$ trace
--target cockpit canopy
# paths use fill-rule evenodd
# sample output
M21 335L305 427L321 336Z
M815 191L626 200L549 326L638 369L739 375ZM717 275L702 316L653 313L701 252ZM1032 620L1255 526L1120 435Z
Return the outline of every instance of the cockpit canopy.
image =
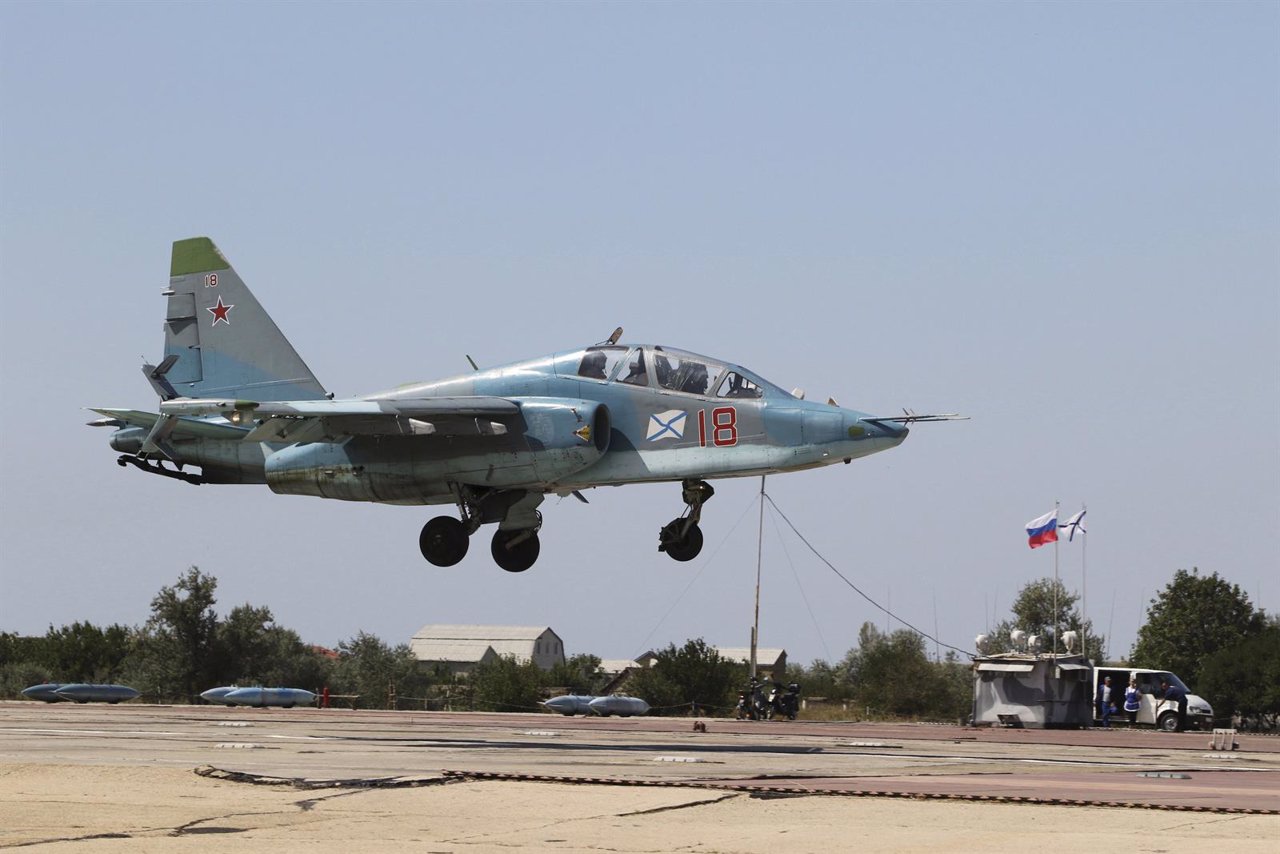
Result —
M745 369L690 352L659 346L598 345L564 354L556 358L555 371L559 376L573 376L604 382L614 382L700 396L727 398L791 398L790 394Z

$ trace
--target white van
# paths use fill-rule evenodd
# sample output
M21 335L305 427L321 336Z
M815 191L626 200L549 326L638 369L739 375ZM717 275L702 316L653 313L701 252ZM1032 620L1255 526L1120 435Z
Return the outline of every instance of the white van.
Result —
M1124 695L1131 677L1135 677L1140 695L1140 706L1137 716L1137 723L1155 726L1164 731L1175 731L1177 726L1177 709L1175 703L1163 700L1163 693L1160 688L1162 680L1183 689L1187 696L1187 727L1205 730L1213 728L1213 710L1209 703L1195 694L1174 674L1168 671L1119 667L1095 667L1093 673L1093 690L1091 696L1095 724L1101 724L1101 716L1097 701L1099 688L1106 676L1111 677L1111 703L1117 711L1110 716L1113 722L1125 722L1129 718L1124 709Z

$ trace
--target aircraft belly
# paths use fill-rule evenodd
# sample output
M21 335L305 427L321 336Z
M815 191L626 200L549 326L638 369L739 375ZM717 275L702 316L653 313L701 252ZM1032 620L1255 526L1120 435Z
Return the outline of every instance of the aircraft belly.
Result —
M559 482L562 486L584 486L641 481L662 481L681 480L693 477L709 478L745 476L783 471L794 467L794 449L762 445L744 445L731 449L695 448L676 448L608 453L595 465Z
M590 467L600 456L593 446L530 449L527 441L520 436L499 440L492 438L383 437L351 440L341 443L311 443L290 446L277 451L266 462L266 482L276 493L307 495L343 500L403 504L427 504L453 501L447 484L456 483L499 489L547 489L563 474Z
M267 453L261 445L233 441L202 439L174 441L169 446L177 458L174 463L200 466L206 482L258 484L265 483L264 463Z

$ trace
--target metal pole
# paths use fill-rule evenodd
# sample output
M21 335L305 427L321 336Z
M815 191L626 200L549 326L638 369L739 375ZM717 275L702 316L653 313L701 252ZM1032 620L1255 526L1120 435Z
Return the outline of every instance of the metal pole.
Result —
M1055 536L1054 546L1055 564L1053 595L1054 634L1053 643L1053 654L1056 658L1057 653L1059 629L1058 604L1059 564L1059 541ZM1059 502L1055 500L1054 524L1057 525L1057 518L1059 510Z
M757 650L759 627L760 595L762 558L763 515L765 498L765 476L762 475L760 484L757 556L757 573L755 591L755 605L753 626L751 636L750 667L749 672L750 678L755 679L757 674Z
M1081 529L1082 539L1082 581L1080 631L1082 651L1088 660L1087 616L1087 533ZM1082 503L1082 514L1087 510L1086 506Z

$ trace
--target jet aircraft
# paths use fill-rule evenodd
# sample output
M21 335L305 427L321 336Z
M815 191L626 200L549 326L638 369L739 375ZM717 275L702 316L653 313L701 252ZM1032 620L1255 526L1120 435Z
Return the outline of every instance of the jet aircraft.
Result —
M788 392L738 364L660 345L619 343L621 327L602 343L432 382L416 383L354 399L337 399L325 390L214 243L205 236L174 242L166 298L164 359L142 369L159 399L158 412L95 407L104 417L89 424L116 428L109 441L121 465L195 484L265 484L275 493L407 505L456 505L459 516L440 515L427 521L419 537L420 552L432 565L449 566L461 562L478 527L496 522L490 553L502 570L522 572L539 556L540 506L548 494L578 497L587 488L645 482L679 482L685 510L659 531L658 549L677 561L691 561L702 549L701 512L714 493L709 479L777 474L850 461L897 446L906 438L910 422L958 419L954 414L876 417Z

